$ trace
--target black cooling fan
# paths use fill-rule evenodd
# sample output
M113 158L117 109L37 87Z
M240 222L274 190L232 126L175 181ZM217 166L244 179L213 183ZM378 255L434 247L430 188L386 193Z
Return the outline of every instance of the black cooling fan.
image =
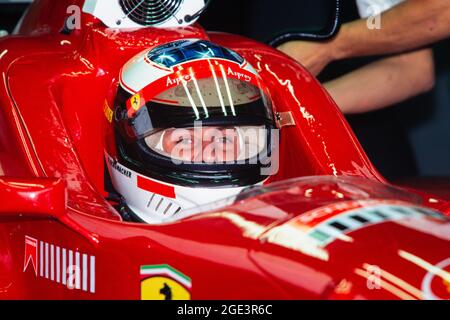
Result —
M154 26L163 23L169 19L175 17L183 0L119 0L122 9L127 17L136 23L143 26Z

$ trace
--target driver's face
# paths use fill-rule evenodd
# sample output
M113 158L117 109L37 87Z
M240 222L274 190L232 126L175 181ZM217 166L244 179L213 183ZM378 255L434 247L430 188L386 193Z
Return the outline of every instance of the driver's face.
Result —
M186 161L211 163L235 161L238 157L240 145L238 133L236 128L206 127L201 128L179 129L170 129L165 131L162 142L163 150L174 158Z

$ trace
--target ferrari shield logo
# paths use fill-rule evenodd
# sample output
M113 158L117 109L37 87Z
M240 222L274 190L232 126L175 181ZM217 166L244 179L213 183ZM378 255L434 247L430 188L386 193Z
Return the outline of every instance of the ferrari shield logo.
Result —
M139 94L134 95L131 99L131 104L132 108L136 111L139 110L139 109L141 105L141 98Z
M133 117L137 111L142 107L141 103L143 100L140 94L138 93L134 95L129 99L128 99L126 103L127 111L129 117Z
M151 266L142 266L140 270L141 280L141 300L191 300L191 295L190 291L192 286L191 279L177 270L168 265L155 265Z

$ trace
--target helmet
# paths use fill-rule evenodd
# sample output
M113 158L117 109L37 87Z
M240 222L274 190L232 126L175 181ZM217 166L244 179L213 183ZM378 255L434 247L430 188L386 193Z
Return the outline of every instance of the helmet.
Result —
M269 177L263 168L270 167L274 144L273 134L276 124L269 94L258 74L243 58L233 51L204 40L188 39L173 42L142 52L127 63L122 70L113 109L107 106L108 129L106 147L106 161L113 187L121 196L130 215L143 222L158 223L175 218L180 212L221 199L236 197L243 189L263 183Z

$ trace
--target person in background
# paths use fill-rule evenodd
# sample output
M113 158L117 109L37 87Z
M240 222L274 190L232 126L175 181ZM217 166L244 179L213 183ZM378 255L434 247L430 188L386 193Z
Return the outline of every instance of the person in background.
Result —
M300 41L293 41L282 44L279 49L297 59L314 74L318 74L327 65L333 61L356 57L384 54L401 53L435 43L450 36L450 1L434 0L407 0L380 15L382 26L380 30L372 30L367 27L367 22L362 19L344 24L336 37L325 43L316 43ZM359 0L360 4L372 2L376 4L383 2L395 4L400 1L376 0Z
M391 181L418 175L418 170L406 127L405 120L415 115L419 106L426 105L428 111L431 102L422 100L431 99L427 94L390 108L379 107L401 99L384 96L383 89L375 86L384 85L385 80L378 80L385 75L382 69L399 74L410 67L411 60L415 60L417 70L432 70L431 55L430 51L403 55L394 61L390 58L382 57L366 57L337 60L328 58L327 47L332 40L325 42L301 41L288 42L284 47L292 49L290 55L298 60L314 74L321 74L317 77L331 91L347 92L346 96L338 97L336 93L332 93L338 103L342 106L350 126L372 162L382 175ZM299 24L299 31L309 30L309 26L321 25L330 13L325 5L328 1L314 1L306 0L293 2L289 0L281 1L275 7L272 0L221 1L213 1L207 13L201 18L200 23L208 30L217 30L240 34L267 43L279 35L282 30L291 29L295 30L295 26ZM359 17L370 15L367 11L374 0L341 1L341 21L346 25L356 23L361 24L367 31L367 21ZM409 94L402 93L404 98L426 90L434 81L433 72L427 72L427 80L417 84L415 89L409 87ZM386 10L399 3L398 2L382 0L376 2L384 5L378 7L379 11ZM378 94L379 101L375 104L373 96L363 92L369 86L371 95ZM362 72L366 75L366 79L357 80L355 76ZM314 69L316 64L322 65L316 72ZM408 75L404 80L411 80L412 76ZM241 10L235 10L237 2ZM375 73L379 78L371 76L371 72ZM382 28L386 26L382 17ZM353 86L347 78L357 84ZM361 99L362 94L368 105ZM349 103L343 99L352 99ZM231 21L228 17L236 17ZM352 95L360 95L354 99ZM385 68L376 67L380 64ZM369 113L363 111L375 110ZM379 58L386 58L383 62ZM370 85L365 83L370 80ZM340 87L345 85L345 90Z
M333 80L323 83L344 114L352 114L363 113L387 107L406 100L412 97L431 90L435 81L433 54L431 49L419 49L414 51L406 52L378 60ZM361 46L360 37L366 39L363 34L393 34L392 23L383 19L393 19L396 15L381 16L381 30L369 29L366 19L372 15L376 15L389 9L398 13L398 9L403 7L408 3L400 3L404 0L357 0L358 9L362 19L342 25L342 30L335 39L324 43L299 41L293 41L280 45L279 49L297 60L316 75L330 62L335 60L328 48L336 46L337 41L345 41L350 48L357 48L348 52L351 57L351 52L364 52L357 49ZM366 40L366 53L380 53L381 40L377 37L372 37L377 43L372 45ZM351 38L356 42L355 46L350 45ZM344 35L347 33L352 34L353 38ZM420 1L408 0L412 3ZM318 52L316 55L311 52Z

